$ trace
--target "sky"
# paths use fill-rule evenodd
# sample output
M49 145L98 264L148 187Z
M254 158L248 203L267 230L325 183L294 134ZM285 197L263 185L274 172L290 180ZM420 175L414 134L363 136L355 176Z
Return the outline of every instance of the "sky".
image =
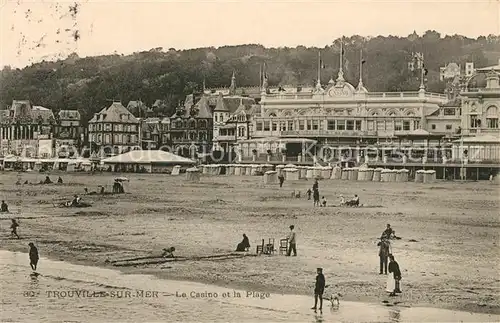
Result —
M500 0L435 0L431 1L417 0L359 0L355 1L343 0L264 1L254 0L171 1L165 0L79 0L76 13L71 14L69 7L74 5L74 1L24 0L0 0L0 66L22 67L38 61L64 58L74 51L81 57L116 53L127 54L159 47L179 49L257 43L268 47L295 46L299 45L323 47L342 35L349 36L356 34L363 36L393 35L406 36L415 31L421 35L427 30L435 30L444 35L459 34L475 38L482 35L500 34Z

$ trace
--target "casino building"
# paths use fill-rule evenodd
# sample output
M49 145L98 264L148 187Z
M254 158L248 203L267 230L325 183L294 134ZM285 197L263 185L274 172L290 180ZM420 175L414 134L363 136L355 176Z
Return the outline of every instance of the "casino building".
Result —
M321 84L318 67L318 80L314 89L307 91L282 89L274 93L269 92L265 81L261 90L260 111L252 117L252 138L238 142L243 160L284 160L292 162L311 162L311 149L305 147L304 143L314 144L313 155L318 155L323 147L330 147L327 153L329 157L339 158L347 153L341 147L393 146L403 151L415 146L428 147L438 147L449 141L446 137L453 138L461 119L456 117L450 122L451 126L440 132L435 131L428 122L434 115L442 113L442 107L448 100L446 95L426 92L423 80L418 92L369 92L363 84L361 67L359 81L356 87L345 80L341 62L336 80L331 79L326 85ZM363 156L363 151L351 152L358 159ZM460 114L457 107L453 113Z

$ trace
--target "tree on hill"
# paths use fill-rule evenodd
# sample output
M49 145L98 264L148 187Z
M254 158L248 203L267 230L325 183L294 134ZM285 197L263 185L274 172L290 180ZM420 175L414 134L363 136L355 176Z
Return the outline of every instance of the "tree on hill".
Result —
M336 79L339 67L340 39L336 39L330 45L320 48L295 47L267 48L257 44L178 50L171 48L166 51L160 47L126 56L117 54L83 58L73 54L67 59L54 62L42 62L20 69L4 68L0 73L0 108L5 108L15 99L27 99L56 111L62 109L79 109L85 121L109 103L107 99L120 99L125 106L130 100L141 100L150 107L157 99L164 100L164 114L170 115L187 94L200 93L204 79L207 88L226 87L230 85L232 72L236 72L238 87L259 86L261 65L266 64L269 85L314 85L317 76L318 56L319 49L325 67L322 71L322 84L326 83L331 78ZM442 37L438 32L431 30L420 36L413 34L407 37L383 36L369 38L356 35L344 38L344 77L356 86L359 78L360 50L366 62L363 66L363 82L369 91L417 91L420 83L419 72L410 72L407 65L413 52L423 52L425 60L425 66L429 71L426 84L429 91L442 92L445 84L439 81L439 68L451 62L464 66L465 62L472 62L479 67L497 64L500 53L500 37L493 35L483 36L473 39L458 35Z

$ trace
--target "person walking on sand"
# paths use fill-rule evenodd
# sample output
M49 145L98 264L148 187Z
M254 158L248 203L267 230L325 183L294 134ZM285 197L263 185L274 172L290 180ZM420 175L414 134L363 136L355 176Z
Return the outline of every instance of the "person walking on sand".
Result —
M325 278L322 271L324 269L320 268L317 268L317 273L314 292L314 300L315 298L314 306L310 309L313 309L315 312L317 308L318 298L320 303L319 307L319 310L322 311L323 299L322 297L323 295L326 283Z
M285 178L281 173L278 177L279 181L280 188L281 188L284 182Z
M296 234L294 231L294 225L290 225L290 233L288 239L289 243L289 247L287 252L287 256L290 256L293 250L293 256L297 256L296 245Z
M394 285L395 286L393 291L391 292L390 296L396 296L396 293L402 293L400 289L400 281L402 277L399 265L392 254L389 254L390 263L389 264L389 273L393 273Z
M28 244L30 248L29 251L30 265L33 271L36 271L39 258L38 250L32 242L31 242Z
M311 199L312 191L311 189L308 189L306 193L308 197L308 201L309 200Z
M380 275L385 274L387 275L388 267L388 259L390 252L390 243L389 241L385 239L381 239L380 243L379 241L377 245L379 248L380 269L379 273Z
M18 222L14 219L11 219L12 223L10 228L11 228L12 232L11 230L11 236L15 236L19 239L20 239L19 235L17 233L17 229L19 226Z

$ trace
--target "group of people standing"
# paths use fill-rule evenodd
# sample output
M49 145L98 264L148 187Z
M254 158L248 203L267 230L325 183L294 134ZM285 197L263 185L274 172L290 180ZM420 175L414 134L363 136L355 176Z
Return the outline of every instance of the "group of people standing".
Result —
M402 277L399 265L396 261L394 255L392 254L390 240L396 238L395 232L389 223L386 228L383 232L380 239L381 240L377 245L379 246L379 250L380 268L379 273L380 275L385 274L392 273L394 277L388 277L387 291L390 292L390 296L396 296L396 294L401 293L400 286L400 282Z

